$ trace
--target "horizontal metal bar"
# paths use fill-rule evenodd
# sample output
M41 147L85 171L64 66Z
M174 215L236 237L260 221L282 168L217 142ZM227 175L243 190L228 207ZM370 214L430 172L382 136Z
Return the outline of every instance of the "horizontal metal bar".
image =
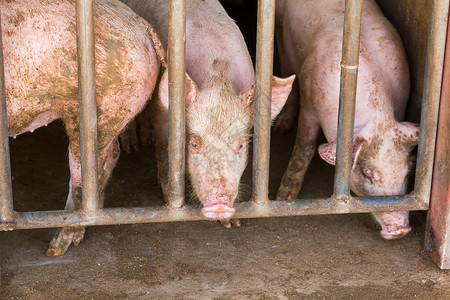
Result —
M350 196L350 183L352 162L353 134L358 70L360 38L360 30L362 10L362 0L346 0L345 5L345 12L343 36L342 57L340 83L338 130L336 152L336 164L334 186L334 195L339 198Z
M77 50L78 72L79 96L80 118L80 134L81 156L82 186L83 209L90 211L98 210L99 202L98 163L97 119L95 79L95 57L93 0L78 0L76 7L77 29Z
M430 198L433 166L436 138L437 126L443 69L449 11L449 0L434 0L432 7L432 15L430 23L425 72L421 117L420 126L420 131L414 192L420 197L424 203L428 203Z
M0 223L10 223L13 219L13 199L12 192L11 169L9 151L8 127L7 124L6 99L5 79L4 70L3 49L1 32L1 25L0 26ZM1 24L1 18L0 23Z
M180 207L184 204L185 182L185 71L185 40L186 18L185 10L186 4L186 0L171 0L168 5L169 17L168 50L169 101L169 140L168 145L169 157L168 161L169 167L169 191L168 200L170 205L174 207Z
M69 226L84 226L164 222L206 220L200 211L200 206L190 205L178 209L174 209L167 206L151 207L117 208L100 209L93 213L87 215L83 210L70 211L66 210L34 212L14 212L14 219L17 229L45 228ZM363 213L377 211L425 210L429 207L419 204L413 196L369 197L349 198L346 202L330 198L324 199L304 199L292 201L284 200L267 202L268 205L262 206L251 201L247 202L235 203L236 211L235 218L248 218L271 217L307 215L354 213Z

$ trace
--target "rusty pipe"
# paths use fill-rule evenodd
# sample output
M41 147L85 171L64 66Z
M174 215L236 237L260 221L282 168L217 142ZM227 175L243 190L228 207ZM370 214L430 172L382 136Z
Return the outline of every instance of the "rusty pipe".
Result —
M68 226L84 226L162 222L191 221L206 220L201 213L199 205L188 205L176 210L166 206L100 209L88 216L79 210L73 211L69 210L53 211L21 212L14 212L16 229L46 228ZM235 203L236 211L235 218L252 218L309 215L352 213L363 213L377 211L410 210L423 210L429 207L418 204L414 196L405 196L367 197L350 197L347 203L337 202L333 198L323 199L312 199L268 201L264 207L254 202L245 202Z
M82 197L83 201L82 205L83 211L90 212L97 210L99 205L98 160L97 123L97 114L95 94L95 54L94 27L93 0L77 0L76 5L77 43L78 78L80 117L80 131L82 186Z
M353 134L357 81L359 57L360 33L360 29L362 10L362 0L346 0L345 7L345 12L342 53L339 106L338 130L336 152L336 165L334 189L334 196L338 199L346 199L350 194L350 185L352 158L353 142Z
M1 30L1 18L0 21L0 98L1 96L0 103L0 166L1 170L0 175L0 223L13 223L13 202L12 191L11 170L8 133L6 99L5 80L4 69L3 50Z
M171 0L169 3L169 24L168 47L168 63L169 67L168 71L169 81L169 143L168 147L169 155L169 205L173 207L180 207L184 204L185 181L185 40L186 18L185 12L186 0Z
M265 204L268 200L269 170L269 158L271 115L271 108L272 86L274 36L275 10L275 0L262 0L258 2L257 29L256 62L255 101L254 133L253 150L254 155L253 166L253 201L259 204Z

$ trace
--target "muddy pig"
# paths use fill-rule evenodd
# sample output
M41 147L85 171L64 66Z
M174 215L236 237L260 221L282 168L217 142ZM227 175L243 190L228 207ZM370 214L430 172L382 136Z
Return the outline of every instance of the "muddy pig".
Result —
M403 120L409 93L409 72L407 62L400 38L373 0L366 0L363 4L362 14L358 82L356 97L356 111L354 127L354 140L351 182L351 189L358 196L377 196L406 194L407 178L411 165L411 151L418 142L419 127L415 124L399 121ZM319 146L319 153L322 159L331 164L335 165L340 75L344 13L344 1L317 0L313 1L288 0L277 1L276 14L277 31L283 70L289 74L296 73L299 79L300 109L296 142L287 171L285 173L276 199L295 199L301 187L304 175L314 153L320 128L322 128L328 143ZM374 212L375 219L382 225L381 235L386 239L400 238L411 230L408 219L408 212Z
M186 109L186 135L187 169L193 189L203 205L202 213L206 218L222 220L226 227L231 226L230 219L235 210L233 204L238 194L239 182L247 163L250 132L253 125L254 71L251 59L241 32L217 0L193 0L186 2L186 72L190 75L186 77L187 86ZM158 101L152 101L154 135L158 160L159 178L165 198L168 194L167 156L168 124L167 110L168 106L168 79L166 71L162 77L157 96ZM168 41L168 1L150 0L122 0L154 27L166 48ZM283 106L291 89L294 76L285 79L273 77L271 118L275 118Z
M25 132L30 132L57 119L63 119L69 140L69 162L70 172L69 193L65 209L81 209L81 180L77 61L75 0L21 0L11 1L1 0L1 13L5 70L7 111L9 135L13 137ZM96 93L98 124L98 163L101 207L103 203L103 192L119 155L117 136L121 131L142 109L155 87L160 67L160 62L164 60L164 51L157 36L147 22L138 16L121 2L108 0L97 0L94 5L95 27ZM71 243L78 244L84 235L84 228L66 227L58 230L46 254L52 256L64 254Z

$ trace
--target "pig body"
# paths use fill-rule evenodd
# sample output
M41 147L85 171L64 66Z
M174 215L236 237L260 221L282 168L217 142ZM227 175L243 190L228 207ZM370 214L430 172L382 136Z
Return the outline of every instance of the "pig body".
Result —
M233 203L238 195L239 181L247 163L249 138L253 123L254 73L252 62L242 35L235 23L227 14L217 0L193 0L186 2L186 70L187 74L186 111L186 132L187 170L194 191L204 206L202 212L206 218L224 220L228 227L230 218L234 212ZM162 76L157 95L158 100L152 102L154 135L158 160L159 178L165 198L168 196L167 161L168 119L167 115L168 99L167 71ZM166 48L168 43L168 1L148 0L142 1L134 0L121 0L152 24ZM284 104L291 89L293 78L282 79L273 77L272 117L276 116Z
M368 0L363 3L361 28L359 66L354 129L354 144L351 186L352 191L359 196L392 195L406 194L407 176L411 165L410 152L418 141L419 126L406 122L402 122L409 93L409 71L401 41L394 28L382 14L375 1ZM345 6L344 1L317 0L313 1L287 0L277 2L276 20L277 24L278 42L283 70L288 74L296 73L299 80L300 110L296 143L286 172L277 195L277 199L295 199L301 187L304 175L314 153L319 132L321 127L329 143L319 146L319 155L330 164L335 164L339 98L339 91L344 15ZM373 214L382 226L381 235L387 239L401 237L410 231L407 212L384 212Z
M81 180L77 61L75 1L63 0L48 1L26 0L7 1L1 0L1 12L5 74L7 111L9 135L13 137L46 125L56 119L63 119L69 139L69 158L70 176L69 193L65 209L81 209ZM122 3L108 0L97 0L94 5L95 31L96 96L98 123L98 163L101 207L103 203L103 192L109 177L119 156L117 137L121 130L141 111L152 92L156 83L161 61L164 57L164 52L156 35L148 24ZM63 255L72 241L76 244L83 238L84 228L67 228L59 230L47 251L47 255Z

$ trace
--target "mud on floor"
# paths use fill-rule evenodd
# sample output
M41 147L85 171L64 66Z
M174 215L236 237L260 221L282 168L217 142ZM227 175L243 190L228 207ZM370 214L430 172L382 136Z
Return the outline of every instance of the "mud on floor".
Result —
M216 222L205 221L93 227L87 228L86 237L78 247L72 246L64 257L47 258L44 252L55 231L50 229L4 232L0 233L1 290L0 299L416 299L450 299L450 275L448 271L439 270L423 250L424 212L417 212L412 215L413 232L401 240L385 241L379 235L379 230L368 214L313 216L242 220L242 228L225 229ZM25 134L11 141L13 184L16 211L63 209L68 190L67 141L61 123L57 122L32 134ZM154 152L151 146L132 156L123 153L108 187L105 206L163 205L161 193L157 185ZM333 169L316 157L307 175L301 197L329 196L332 191ZM292 132L285 135L273 135L270 191L273 198L287 164L294 136ZM251 169L243 176L248 198L251 184Z

